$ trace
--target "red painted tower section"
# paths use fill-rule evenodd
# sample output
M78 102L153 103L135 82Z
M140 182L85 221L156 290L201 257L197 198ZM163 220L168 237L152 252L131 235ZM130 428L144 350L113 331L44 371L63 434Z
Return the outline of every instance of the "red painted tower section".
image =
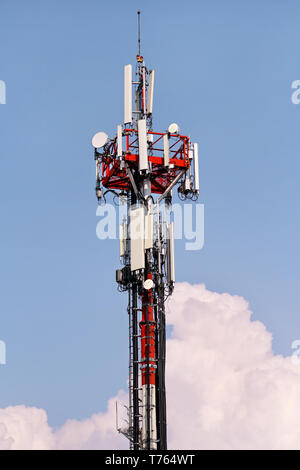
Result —
M153 300L153 295L152 291L145 291L142 296L142 321L140 322L141 334L141 358L142 380L142 385L149 385L147 384L155 385L156 359L155 343L156 333L156 323L154 319ZM152 279L152 275L148 275L148 279Z
M94 135L92 142L96 167L96 194L99 204L105 204L107 197L112 196L117 205L125 208L119 227L121 269L116 270L116 280L120 291L128 293L129 345L129 394L128 417L126 429L118 428L129 440L131 450L167 450L167 424L165 378L166 348L166 326L165 301L173 292L175 280L174 245L174 223L170 219L173 191L177 185L178 196L180 200L196 201L199 193L198 144L192 142L185 131L182 135L178 125L174 122L161 132L154 131L152 123L155 71L148 69L140 52L140 33L139 46L134 80L131 63L124 66L124 122L117 125L116 133L110 139L105 132L99 132ZM140 12L138 12L138 27L140 28Z

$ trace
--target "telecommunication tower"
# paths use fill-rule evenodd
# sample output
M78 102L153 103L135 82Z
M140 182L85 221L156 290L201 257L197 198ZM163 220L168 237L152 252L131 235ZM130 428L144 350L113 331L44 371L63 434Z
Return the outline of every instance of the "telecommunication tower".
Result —
M103 201L109 191L119 198L119 203L127 206L126 215L121 222L119 229L120 239L120 257L123 267L115 272L119 290L128 292L129 344L129 389L128 428L120 430L130 441L130 450L167 450L167 428L165 379L166 339L165 301L173 292L175 280L174 249L174 222L170 222L169 214L172 202L172 190L177 184L179 199L197 200L199 192L198 144L191 142L190 137L180 134L178 124L172 123L165 132L154 132L152 125L154 81L155 72L147 68L140 50L140 14L138 10L138 51L134 81L132 77L132 65L125 65L124 70L124 122L117 126L117 135L110 139L104 132L97 132L92 140L96 165L96 195L99 202Z

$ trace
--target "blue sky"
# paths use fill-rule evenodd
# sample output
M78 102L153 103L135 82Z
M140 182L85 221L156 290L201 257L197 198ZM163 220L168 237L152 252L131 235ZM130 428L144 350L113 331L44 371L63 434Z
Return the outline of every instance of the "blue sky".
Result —
M58 426L68 418L83 418L105 408L107 399L127 384L127 331L126 294L118 294L114 279L118 261L118 241L98 241L95 232L97 221L94 188L94 166L91 138L98 129L113 134L122 117L123 65L136 62L136 10L142 9L142 51L148 66L156 70L154 126L158 131L166 129L170 122L178 122L181 129L199 143L201 193L200 201L205 204L205 247L199 252L186 252L182 242L176 242L176 280L205 284L213 291L242 295L249 301L255 318L261 320L272 333L274 352L290 355L292 340L300 338L299 261L299 201L300 107L291 103L292 82L300 78L300 63L298 49L300 4L296 1L198 1L132 2L70 1L2 1L0 20L0 77L7 85L7 105L0 105L1 207L1 255L0 338L7 344L7 364L0 368L0 407L22 403L47 409L50 425Z

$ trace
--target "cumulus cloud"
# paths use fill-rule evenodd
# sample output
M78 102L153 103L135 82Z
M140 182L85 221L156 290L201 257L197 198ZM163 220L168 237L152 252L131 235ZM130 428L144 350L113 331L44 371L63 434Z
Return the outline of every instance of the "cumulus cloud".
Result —
M35 449L36 450L44 450L54 448L54 436L47 422L47 415L45 411L40 409L21 405L19 406L11 406L0 410L0 450L16 450L18 449L27 450Z
M73 450L82 449L86 450L107 449L128 449L128 440L116 431L116 401L121 404L127 404L128 400L127 395L124 391L120 391L116 397L111 398L108 402L107 411L103 413L94 414L93 416L83 421L69 420L55 433L55 445L57 449L66 449ZM124 408L118 406L118 411L121 415L118 425L124 424Z
M127 403L127 395L124 391L120 391L117 395L109 400L106 412L93 415L89 418L81 421L73 420L68 420L62 427L55 431L49 426L47 419L47 415L44 410L33 407L26 407L22 405L8 407L4 409L0 409L0 450L61 450L68 449L72 450L85 449L128 449L127 440L121 436L116 430L116 414L115 405L116 401L123 403Z
M272 337L261 322L252 320L248 304L242 297L212 292L206 289L204 285L191 285L187 283L178 283L168 306L167 317L173 331L167 342L167 393L169 449L300 449L300 366L293 364L290 359L272 353ZM127 402L126 392L120 391L117 396L109 400L106 412L97 414L83 421L69 420L59 429L55 431L48 425L46 411L22 406L10 407L0 410L0 449L115 449L128 448L127 440L115 431L115 401Z
M168 392L169 444L171 448L238 449L271 449L300 448L300 366L293 365L291 359L273 354L271 346L272 338L260 321L251 321L251 312L246 301L241 297L207 291L204 285L191 285L184 283L178 285L174 296L170 302L168 320L173 326L172 338L168 340L168 357L167 374Z

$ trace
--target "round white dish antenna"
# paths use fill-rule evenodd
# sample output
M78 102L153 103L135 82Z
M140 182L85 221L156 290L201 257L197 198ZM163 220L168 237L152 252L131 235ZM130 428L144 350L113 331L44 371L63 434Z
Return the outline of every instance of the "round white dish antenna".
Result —
M168 128L168 132L171 134L178 134L180 129L179 130L179 126L175 123L171 123L173 124L170 124Z
M146 279L148 280L144 281L143 286L146 290L149 290L153 288L154 287L154 283L152 279Z
M92 139L92 144L94 148L100 148L104 146L108 141L108 135L104 132L99 132L95 134Z

